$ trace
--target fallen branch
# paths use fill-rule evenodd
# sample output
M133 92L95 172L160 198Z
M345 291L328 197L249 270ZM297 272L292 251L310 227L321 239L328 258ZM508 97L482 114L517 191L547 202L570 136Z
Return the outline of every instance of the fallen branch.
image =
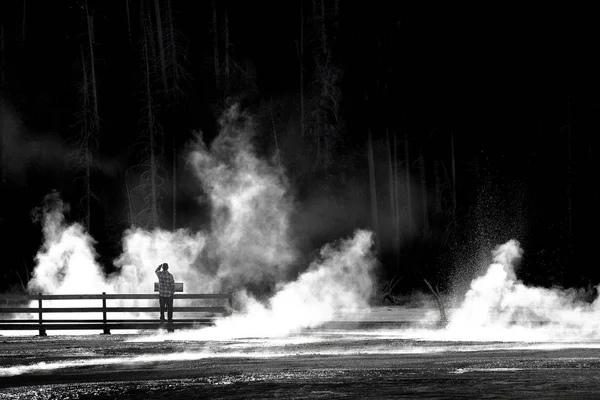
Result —
M424 281L434 296L436 300L440 314L440 321L438 322L438 326L445 326L448 322L445 310L443 303L439 294L439 290L437 287L434 289L427 279L423 278Z

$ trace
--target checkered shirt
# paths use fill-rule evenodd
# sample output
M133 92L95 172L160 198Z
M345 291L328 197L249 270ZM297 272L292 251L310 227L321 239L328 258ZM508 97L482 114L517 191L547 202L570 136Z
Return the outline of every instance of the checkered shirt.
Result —
M156 273L159 279L159 295L162 297L171 297L175 291L175 287L173 275L167 271L157 271Z

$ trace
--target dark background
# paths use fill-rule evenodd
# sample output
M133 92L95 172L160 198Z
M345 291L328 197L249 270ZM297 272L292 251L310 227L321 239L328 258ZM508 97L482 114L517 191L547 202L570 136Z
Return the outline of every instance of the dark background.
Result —
M200 193L189 171L177 169L175 205L171 188L172 167L194 130L201 130L208 142L217 135L217 119L226 106L237 99L258 120L258 147L266 158L279 151L298 205L293 216L294 236L307 259L323 244L362 227L374 227L370 170L375 181L381 280L404 276L396 290L423 289L423 277L447 291L479 272L492 247L514 237L526 251L517 275L529 284L582 287L600 280L593 256L598 222L594 136L598 133L600 28L591 10L570 7L442 6L429 2L410 7L393 1L367 3L329 0L259 1L159 1L164 25L177 29L181 68L187 75L179 102L172 106L161 94L160 79L153 79L152 88L163 133L158 144L164 151L162 174L168 183L160 200L161 216L158 226L204 228L209 214L194 200ZM89 179L97 199L92 202L90 232L98 242L99 259L110 272L112 259L120 253L120 235L129 225L126 184L135 185L135 173L128 180L126 171L140 162L144 98L141 16L144 9L155 22L154 0L92 1L78 1L8 0L0 3L0 23L3 29L0 93L3 103L3 155L0 215L2 234L2 290L25 283L41 241L40 226L32 221L30 213L53 188L71 205L70 221L84 221L86 213L79 201L86 192L76 178L83 174L69 163L81 108L82 55L89 52L86 14L93 18L98 107L101 121L94 155L100 166ZM304 77L305 135L300 125L300 23L304 25ZM242 72L224 87L225 31L230 36L229 58ZM215 82L213 11L217 13L221 86ZM393 227L390 187L397 187L400 227ZM388 151L391 147L394 160L396 183L390 184ZM369 131L375 161L369 170ZM324 56L322 38L324 26L328 57ZM411 195L409 200L405 177L410 174ZM324 94L335 89L335 103ZM165 18L168 5L172 8L172 21ZM178 210L175 222L171 216L173 205Z

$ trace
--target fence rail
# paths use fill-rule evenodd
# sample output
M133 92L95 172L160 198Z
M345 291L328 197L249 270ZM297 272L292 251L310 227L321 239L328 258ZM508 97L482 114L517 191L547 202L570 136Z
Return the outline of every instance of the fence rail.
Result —
M46 336L46 330L78 330L97 329L102 330L104 334L110 334L110 329L155 329L164 328L172 332L176 328L188 328L200 325L209 325L214 323L214 314L226 315L232 312L233 298L231 293L219 294L173 294L174 304L179 300L186 299L227 300L227 306L173 306L174 313L180 312L201 314L202 318L182 319L175 319L171 322L161 323L156 319L109 319L107 314L144 312L157 314L161 307L151 306L107 307L107 300L132 300L145 299L158 301L158 294L103 294L33 295L22 295L10 294L0 295L0 304L11 303L38 301L37 307L23 306L0 307L0 330L38 330L40 336ZM102 306L81 307L81 303L76 307L44 307L43 300L49 301L62 300L102 300ZM102 319L43 319L45 313L102 313ZM3 317L8 314L38 314L38 319L7 319Z

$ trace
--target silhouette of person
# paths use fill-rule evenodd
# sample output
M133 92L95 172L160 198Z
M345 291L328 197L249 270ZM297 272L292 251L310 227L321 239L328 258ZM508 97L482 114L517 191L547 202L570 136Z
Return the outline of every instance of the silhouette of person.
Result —
M166 307L168 320L171 323L173 316L173 295L175 291L175 285L173 275L168 271L169 267L167 263L161 263L155 271L155 272L159 280L159 293L160 315L160 322L164 323L164 312Z

